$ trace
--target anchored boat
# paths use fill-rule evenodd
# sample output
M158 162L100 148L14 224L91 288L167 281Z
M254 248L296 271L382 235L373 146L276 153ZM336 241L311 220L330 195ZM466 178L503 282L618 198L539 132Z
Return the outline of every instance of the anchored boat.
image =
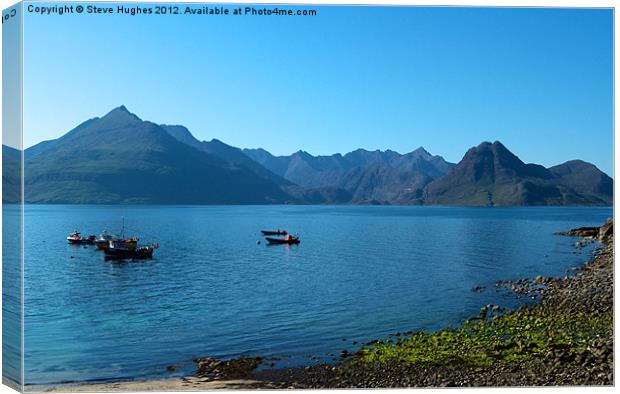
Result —
M94 244L97 236L91 235L87 237L82 237L80 233L81 232L75 231L74 232L68 235L67 238L68 243L73 244Z
M131 248L127 246L124 242L114 241L109 241L109 247L105 248L104 251L106 259L115 259L119 260L124 259L148 259L152 258L153 252L159 245L156 243L149 245Z
M264 238L270 243L268 244L299 244L300 240L298 236L295 236L287 235L283 238L276 238L268 237Z
M111 242L122 244L129 249L136 249L138 244L139 238L135 237L129 238L120 238L109 235L102 234L95 242L96 247L99 249L104 250L110 247Z
M110 244L110 241L123 243L126 248L131 249L136 249L139 239L138 237L124 238L125 224L124 216L122 219L122 227L120 236L116 235L110 235L104 230L100 236L94 242L97 248L104 250L108 248Z
M275 235L286 235L288 234L287 231L278 229L278 230L273 231L269 230L261 230L261 232L264 236Z

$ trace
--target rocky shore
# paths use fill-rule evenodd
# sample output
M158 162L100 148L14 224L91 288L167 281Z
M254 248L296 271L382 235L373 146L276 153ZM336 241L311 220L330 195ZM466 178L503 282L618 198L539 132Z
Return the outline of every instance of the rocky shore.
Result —
M575 275L558 278L540 277L497 282L496 286L509 288L519 296L534 299L538 302L507 313L497 306L489 305L482 308L479 315L468 320L460 327L430 333L410 332L397 336L396 342L373 341L354 354L341 354L344 361L335 365L328 364L289 369L256 369L267 361L260 358L242 358L233 360L197 359L195 377L145 382L121 382L99 386L91 385L55 388L60 391L207 390L211 389L302 388L378 388L401 387L542 386L569 385L613 385L613 259L613 220L600 227L574 229L557 235L581 237L575 247L591 242L600 242L589 262L575 269Z
M512 386L587 385L613 385L613 220L598 228L576 229L558 235L585 237L581 242L601 241L592 259L582 267L577 267L575 275L561 278L535 278L501 282L498 286L506 285L519 294L535 297L539 302L505 314L497 314L498 308L491 305L485 306L479 315L465 323L462 328L444 330L433 333L416 333L403 337L393 344L378 343L355 354L353 358L338 365L321 365L297 369L271 370L254 373L253 377L269 387L290 388L338 388Z

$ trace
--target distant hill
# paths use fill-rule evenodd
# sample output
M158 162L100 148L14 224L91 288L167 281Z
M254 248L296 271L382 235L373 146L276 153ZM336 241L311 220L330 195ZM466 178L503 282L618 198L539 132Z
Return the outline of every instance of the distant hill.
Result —
M57 141L55 140L47 140L39 143L25 150L24 155L26 160L34 157L51 147Z
M425 191L424 199L426 204L495 206L532 205L607 205L612 203L612 180L593 165L582 162L570 162L548 169L540 165L524 163L497 140L493 143L485 142L469 150L458 164L447 175L429 183Z
M5 160L15 162L19 162L21 159L21 154L20 150L13 148L3 144L2 147L2 154L3 160Z
M401 172L385 164L376 163L363 166L358 166L348 170L330 172L328 176L332 176L329 183L340 189L347 191L351 196L351 202L356 203L408 204L415 203L421 203L422 192L425 185L433 179L428 176L416 171L405 171Z
M299 151L289 156L275 157L263 149L245 149L244 153L261 165L299 186L307 188L330 188L341 189L351 194L352 203L419 203L424 188L430 181L447 173L455 164L446 162L442 157L429 154L426 150L420 148L412 152L402 155L394 151L370 151L359 149L344 155L336 154L329 156L313 156L306 152Z
M219 140L213 139L210 141L200 141L194 137L190 131L183 126L177 125L173 126L165 125L161 125L171 136L184 143L195 148L218 157L227 162L237 166L243 166L262 178L267 179L277 184L291 197L290 202L309 204L341 204L350 202L352 197L350 193L340 188L327 186L321 187L302 187L276 174L249 157L240 149L226 144Z
M257 204L290 202L291 198L278 184L260 177L242 166L234 166L218 157L199 150L180 142L158 125L141 119L121 106L101 118L95 118L83 123L63 136L38 148L34 155L27 150L25 189L25 201L36 203L142 203L165 204Z
M356 150L343 155L315 156L301 150L289 156L275 156L263 149L240 149L216 139L199 142L186 127L179 125L159 125L141 119L121 105L102 117L87 120L58 139L45 141L25 150L25 200L31 203L55 203L218 204L427 204L490 206L533 205L608 205L613 203L613 180L590 163L574 160L549 168L534 164L526 164L499 142L485 142L469 150L458 164L449 163L440 156L432 155L422 148L403 154L390 150L380 151ZM3 146L3 202L18 201L20 181L13 176L19 172L19 152Z
M213 139L210 141L200 141L194 137L186 127L178 125L161 125L162 128L179 141L211 155L216 156L228 163L238 166L246 168L263 178L271 181L279 185L290 186L294 184L277 175L267 169L245 155L241 149L228 145L217 139Z
M613 203L613 180L595 166L589 163L579 160L573 160L550 168L548 169L553 175L558 183L579 191L580 193L599 198L607 204Z
M3 203L16 203L20 201L21 197L21 173L20 168L21 152L18 150L2 144L2 199Z
M344 155L336 154L329 156L313 156L306 152L299 151L289 156L274 156L263 149L243 149L244 153L257 162L273 172L302 186L326 186L330 182L324 174L350 170L357 167L381 164L401 172L412 171L420 172L431 177L438 177L446 174L454 165L445 161L442 157L432 155L422 148L418 148L412 152L403 155L391 150L382 151L378 150L370 151L358 149Z

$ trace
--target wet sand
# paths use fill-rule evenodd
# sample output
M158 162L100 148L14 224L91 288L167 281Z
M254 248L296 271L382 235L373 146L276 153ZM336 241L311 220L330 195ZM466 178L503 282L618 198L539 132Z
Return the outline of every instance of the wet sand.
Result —
M128 392L151 391L191 391L247 389L267 388L265 382L247 379L229 380L214 380L191 377L185 378L176 378L157 380L120 382L89 384L65 385L45 388L41 386L26 388L30 392L36 391L51 392Z

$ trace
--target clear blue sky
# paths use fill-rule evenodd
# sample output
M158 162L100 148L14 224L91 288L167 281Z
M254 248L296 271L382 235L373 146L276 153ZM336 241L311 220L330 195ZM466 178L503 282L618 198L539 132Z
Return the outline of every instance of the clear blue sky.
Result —
M613 107L612 10L553 9L374 7L311 7L319 11L316 17L159 16L85 15L41 16L25 13L25 146L60 136L85 119L101 115L122 104L142 118L153 122L185 125L200 139L217 138L237 147L262 147L276 154L289 154L300 149L316 154L344 153L360 147L368 149L391 149L404 153L420 146L457 163L467 149L485 140L499 140L525 161L551 166L577 157L593 163L611 175L613 159Z

